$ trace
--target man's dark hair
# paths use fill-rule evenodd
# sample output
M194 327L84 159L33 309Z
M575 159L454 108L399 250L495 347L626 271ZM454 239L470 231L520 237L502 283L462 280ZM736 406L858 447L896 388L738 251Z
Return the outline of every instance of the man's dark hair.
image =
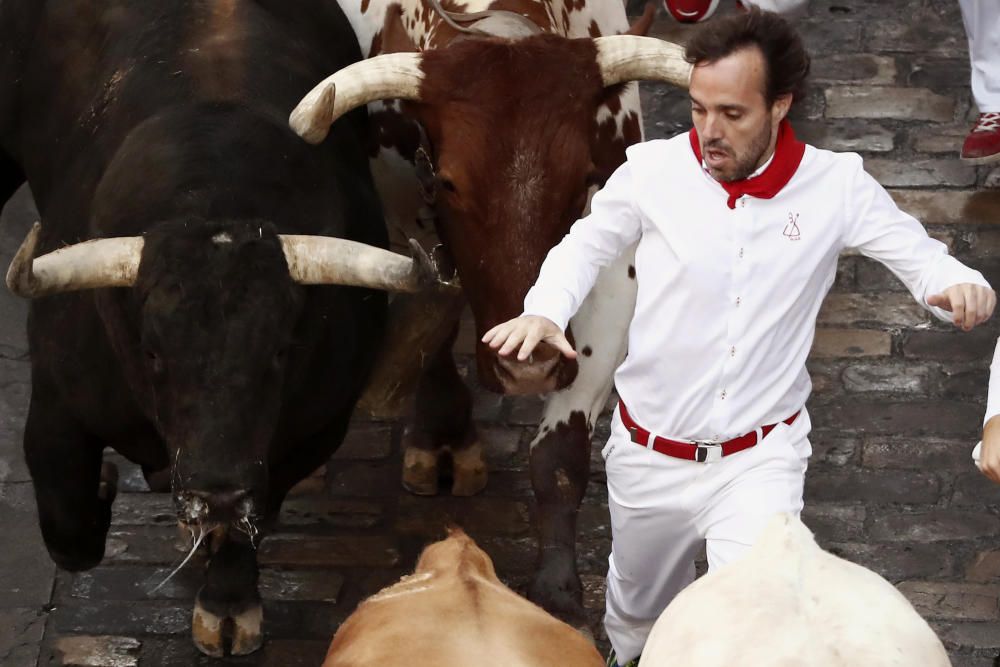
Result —
M760 10L754 7L748 11L729 15L700 25L686 46L685 59L693 65L715 62L745 48L758 47L766 63L765 100L770 107L778 97L789 93L793 94L793 104L804 97L805 84L810 68L810 58L798 33L785 19L777 14Z

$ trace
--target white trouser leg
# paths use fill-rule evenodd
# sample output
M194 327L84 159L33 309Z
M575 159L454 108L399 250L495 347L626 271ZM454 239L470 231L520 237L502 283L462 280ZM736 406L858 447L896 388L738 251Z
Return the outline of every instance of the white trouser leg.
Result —
M610 439L604 451L608 479L612 542L607 581L605 627L619 663L623 664L638 656L655 621L674 596L694 579L694 560L702 541L694 526L691 513L684 503L684 488L705 469L699 464L670 458L631 442L615 409Z
M719 567L745 554L774 513L785 512L797 515L801 511L804 475L811 449L807 437L811 426L805 410L792 426L779 425L757 446L708 465L668 457L631 443L616 410L605 454L613 541L607 583L606 631L621 664L639 655L653 624L672 599L693 579L693 560L704 538L706 542L710 568Z
M959 0L969 44L972 94L980 113L993 112L1000 112L1000 3L996 0Z

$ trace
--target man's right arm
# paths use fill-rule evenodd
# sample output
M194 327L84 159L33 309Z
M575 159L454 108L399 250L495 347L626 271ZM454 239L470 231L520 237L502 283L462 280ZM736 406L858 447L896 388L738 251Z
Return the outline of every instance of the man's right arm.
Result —
M994 481L1000 483L1000 339L998 344L991 367L987 404L982 441L982 447L979 465L984 474Z
M629 163L625 162L612 175L602 189L592 197L590 214L577 221L559 244L550 250L541 268L538 279L525 298L523 316L496 326L483 337L483 341L505 356L520 346L519 359L527 359L539 339L548 341L570 357L572 349L563 335L569 321L593 287L600 269L615 260L625 249L641 237L641 218L636 209L633 177Z

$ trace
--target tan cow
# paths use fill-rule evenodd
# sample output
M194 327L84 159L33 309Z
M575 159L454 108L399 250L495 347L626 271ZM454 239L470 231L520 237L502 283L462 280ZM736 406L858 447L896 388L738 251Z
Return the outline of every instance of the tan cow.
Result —
M680 593L655 623L641 658L640 667L731 667L735 665L762 667L943 667L951 665L941 641L900 592L876 573L821 550L808 529L796 518L781 514L774 519L745 558L700 579Z
M578 632L512 591L498 580L490 557L459 529L454 529L448 538L427 547L419 559L415 572L363 602L337 631L322 667L439 667L443 665L475 665L479 667L537 667L561 665L576 667L600 667L604 663L593 645Z

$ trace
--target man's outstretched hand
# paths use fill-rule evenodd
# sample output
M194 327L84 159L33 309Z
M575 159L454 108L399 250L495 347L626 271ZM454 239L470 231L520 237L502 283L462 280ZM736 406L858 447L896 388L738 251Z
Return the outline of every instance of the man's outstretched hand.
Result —
M951 286L941 293L927 297L927 302L930 306L937 307L952 313L952 320L955 326L967 331L989 319L993 313L996 303L996 295L994 291L987 287L969 283L964 283Z
M560 328L548 318L534 315L525 315L495 326L483 336L482 341L501 356L506 357L519 348L517 355L519 362L528 360L538 343L543 341L553 346L569 359L575 359L577 354Z

